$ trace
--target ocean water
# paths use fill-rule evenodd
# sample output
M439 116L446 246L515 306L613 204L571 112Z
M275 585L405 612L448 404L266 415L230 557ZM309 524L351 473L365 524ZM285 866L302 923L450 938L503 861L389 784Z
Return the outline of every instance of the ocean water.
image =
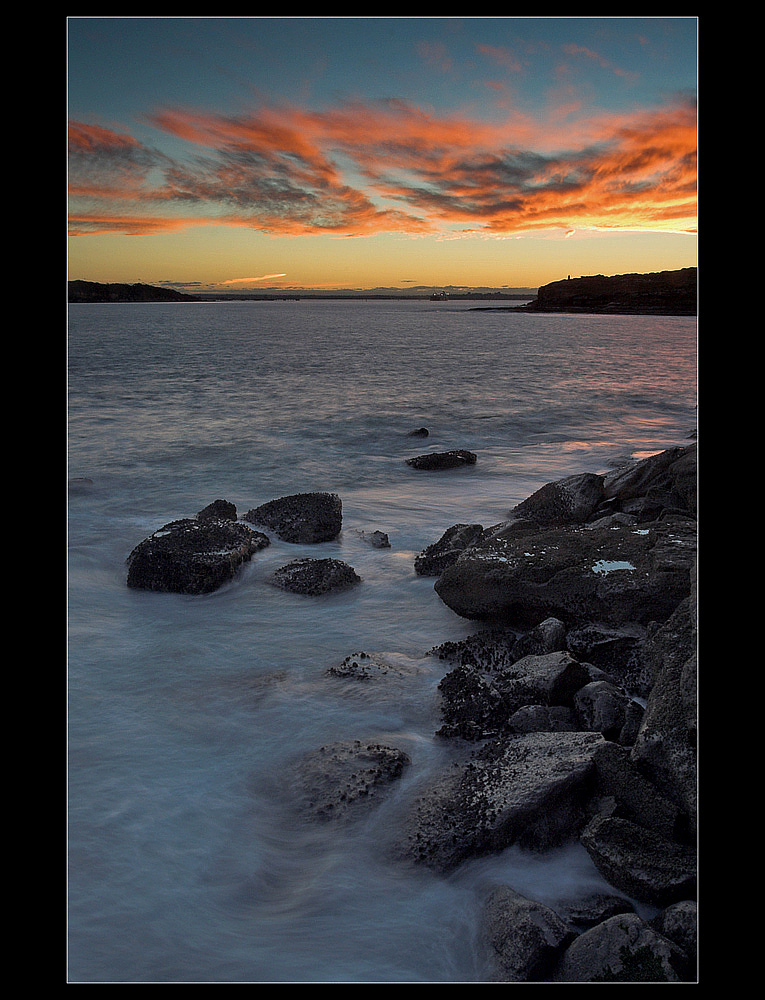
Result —
M548 481L688 442L696 424L696 320L691 318L551 316L475 310L457 301L300 301L70 306L68 335L68 981L73 982L484 982L491 973L479 931L481 899L491 885L503 883L553 906L607 886L577 843L538 857L515 849L468 863L447 878L401 864L391 850L407 802L458 750L433 736L438 726L437 684L447 668L427 650L481 628L454 615L413 568L414 557L455 522L498 523L520 501ZM291 545L276 538L223 589L202 598L128 590L125 559L136 544L169 520L192 515L216 498L231 500L240 513L278 496L316 490L337 491L344 505L341 538L318 546ZM413 762L388 796L356 822L341 828L309 821L299 812L294 779L300 757L331 741L368 739L404 749ZM280 591L267 582L274 568L302 555L339 557L353 566L364 582L344 594L308 598ZM384 653L414 668L408 680L360 685L325 676L328 667L361 650ZM411 470L404 458L453 448L476 451L476 466L437 473ZM388 532L391 548L375 550L362 533ZM421 425L431 432L425 440L408 436Z

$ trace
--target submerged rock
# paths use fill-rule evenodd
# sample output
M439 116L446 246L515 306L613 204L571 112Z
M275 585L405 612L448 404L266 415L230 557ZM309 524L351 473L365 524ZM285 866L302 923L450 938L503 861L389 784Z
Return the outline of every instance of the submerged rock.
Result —
M295 593L314 596L347 589L361 582L353 567L342 561L330 558L322 559L305 558L294 561L276 570L270 581L277 587Z
M317 543L335 540L342 528L342 502L337 494L326 492L314 492L286 496L270 501L241 515L245 521L272 529L282 540L292 543Z
M394 781L401 777L410 762L409 756L398 748L358 740L339 742L323 746L303 758L296 767L296 787L302 808L317 820L347 822L378 802Z
M189 594L208 594L232 579L243 564L251 559L252 555L270 544L268 537L236 521L205 516L174 521L163 526L133 549L127 560L128 569L127 584L129 588Z

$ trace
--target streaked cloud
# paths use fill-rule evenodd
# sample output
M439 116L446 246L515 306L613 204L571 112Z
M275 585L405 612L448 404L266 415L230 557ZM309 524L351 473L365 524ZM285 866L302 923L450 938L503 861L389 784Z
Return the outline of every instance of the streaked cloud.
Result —
M665 106L617 114L585 114L577 103L551 109L545 119L532 119L515 109L493 119L426 111L404 100L346 101L322 110L285 106L260 106L249 113L227 114L177 107L158 110L150 117L159 148L153 150L126 133L77 122L70 124L70 180L72 233L151 233L202 225L240 226L279 236L326 234L348 237L388 233L448 235L464 231L490 236L518 235L548 229L694 231L696 212L696 109L693 101L680 98ZM172 138L173 156L159 151L165 138ZM499 50L484 53L497 61L512 56ZM596 54L577 49L570 55L595 60Z

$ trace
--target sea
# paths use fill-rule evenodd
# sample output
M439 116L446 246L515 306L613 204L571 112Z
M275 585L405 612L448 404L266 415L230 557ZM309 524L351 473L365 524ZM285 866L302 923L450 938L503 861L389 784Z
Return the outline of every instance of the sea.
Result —
M67 312L67 777L66 978L69 983L488 983L494 974L481 929L482 904L491 887L502 884L559 909L591 892L612 891L578 842L538 855L514 846L443 875L402 861L395 847L407 807L432 778L467 749L439 736L438 684L449 666L429 651L482 630L442 604L430 578L415 574L414 558L455 523L498 524L522 500L549 481L580 472L598 472L694 440L697 424L697 322L695 317L550 315L476 308L469 300L307 299L294 300L71 305ZM337 540L317 545L293 545L275 537L221 590L202 596L142 592L126 587L126 558L138 543L167 522L194 514L216 499L232 501L240 514L273 498L312 491L336 492L343 503L343 531ZM351 739L403 749L412 763L384 797L349 823L318 822L302 810L295 784L301 760L323 745ZM336 557L352 565L363 581L351 590L315 597L286 593L269 583L275 568L303 557ZM328 669L362 650L408 668L366 683L329 676ZM476 465L436 472L412 469L407 457L458 448L475 452ZM370 544L375 530L388 534L388 549Z

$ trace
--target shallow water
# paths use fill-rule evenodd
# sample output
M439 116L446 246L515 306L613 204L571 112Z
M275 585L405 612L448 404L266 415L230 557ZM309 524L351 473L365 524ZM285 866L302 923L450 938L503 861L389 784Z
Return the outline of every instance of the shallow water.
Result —
M501 522L513 506L547 481L575 472L606 470L616 459L686 443L695 423L696 322L685 318L546 316L474 311L461 303L305 301L71 306L69 337L69 979L73 982L481 982L489 973L477 929L482 892L498 881L552 904L605 885L578 844L538 858L515 849L469 863L447 879L393 863L387 850L409 797L454 751L433 736L438 723L436 686L446 668L425 654L434 645L478 630L441 604L429 579L414 575L413 558L454 522ZM240 513L277 496L314 490L335 490L343 500L344 528L337 542L299 547L274 539L232 583L205 598L129 591L125 584L125 557L138 542L169 520L193 514L218 496L235 502ZM295 812L294 765L300 754L337 739L371 739L403 748L413 762L388 799L345 831L306 823ZM352 564L364 582L345 594L306 599L269 586L270 571L302 555L336 556ZM328 666L361 649L405 657L418 668L407 682L357 685L324 676ZM411 455L460 447L477 452L476 466L442 473L419 473L403 463ZM378 529L389 533L391 549L374 549L360 534ZM431 429L425 440L407 436L420 425Z

